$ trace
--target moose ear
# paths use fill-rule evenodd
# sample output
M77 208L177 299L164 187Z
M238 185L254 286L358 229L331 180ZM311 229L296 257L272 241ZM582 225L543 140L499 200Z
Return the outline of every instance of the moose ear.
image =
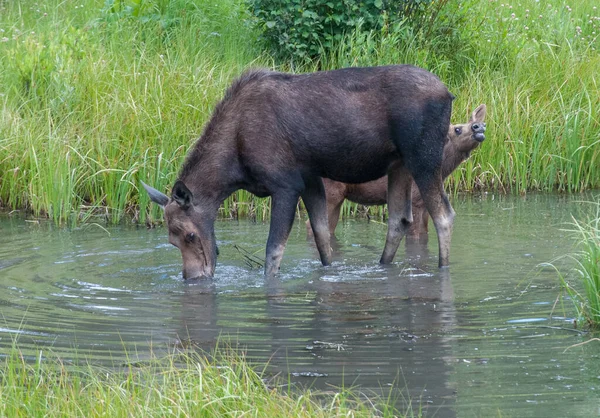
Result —
M188 209L191 206L193 198L193 194L181 180L177 180L173 187L172 194L172 199L184 210Z
M486 113L486 106L485 104L481 104L474 110L471 116L470 122L474 122L475 121L481 122L485 119Z
M162 193L141 181L142 185L149 195L151 201L157 204L162 208L164 209L169 200L168 196Z

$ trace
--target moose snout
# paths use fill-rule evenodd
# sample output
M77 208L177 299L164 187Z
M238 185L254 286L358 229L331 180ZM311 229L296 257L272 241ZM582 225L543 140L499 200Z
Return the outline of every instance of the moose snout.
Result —
M213 275L206 269L197 269L189 268L191 269L184 268L182 272L183 279L187 281L190 281L204 279L208 279L212 278Z
M472 130L474 134L474 139L480 142L482 142L485 138L484 131L485 133L486 127L485 123L481 122L482 123L474 123L471 127Z

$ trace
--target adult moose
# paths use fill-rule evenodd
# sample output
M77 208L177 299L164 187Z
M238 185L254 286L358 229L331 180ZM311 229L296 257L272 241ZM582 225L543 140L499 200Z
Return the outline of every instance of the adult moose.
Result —
M472 113L468 122L464 124L451 124L447 133L447 141L444 147L442 166L442 179L446 178L464 161L469 158L471 152L479 146L485 139L485 127L486 105L481 103ZM366 205L382 205L387 203L387 190L388 180L386 176L376 180L359 184L349 184L323 178L327 203L327 209L330 233L333 237L338 223L343 202L347 199L355 203ZM427 234L429 217L419 190L413 182L412 187L412 205L413 221L407 232L407 236L417 239ZM309 220L306 223L308 235L313 235Z
M182 252L184 278L213 277L217 254L214 225L220 204L235 190L244 189L260 197L272 196L270 229L266 249L265 274L270 275L278 271L294 218L298 197L302 197L308 213L322 265L331 264L331 252L323 177L347 183L359 183L374 180L388 174L388 232L380 263L390 263L412 221L411 200L411 182L416 182L436 228L439 240L439 266L448 266L454 212L443 189L441 168L443 151L450 119L453 96L436 76L420 68L408 65L395 65L382 67L352 68L296 75L260 70L248 71L234 82L216 108L202 135L190 151L169 197L144 184L152 201L164 207L170 242Z

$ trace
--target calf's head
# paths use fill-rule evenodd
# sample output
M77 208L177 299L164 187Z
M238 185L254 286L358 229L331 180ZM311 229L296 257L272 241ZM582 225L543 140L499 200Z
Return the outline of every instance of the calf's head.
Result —
M183 262L183 279L208 278L213 276L216 263L217 251L216 240L214 234L214 216L210 213L204 213L199 206L194 204L194 197L192 193L183 182L178 180L175 184L170 198L164 194L142 182L152 201L163 208L169 236L169 242L181 251Z
M486 113L486 105L481 103L472 113L470 120L465 124L450 125L448 133L448 140L444 148L443 157L442 174L444 178L448 176L457 168L459 164L470 156L471 151L478 147L484 140L486 127L484 121Z
M460 153L466 153L467 157L470 152L479 146L479 144L485 140L485 135L486 125L484 121L486 114L486 104L482 104L473 111L469 120L466 124L451 125L448 134L448 138L449 140L447 146L451 147Z

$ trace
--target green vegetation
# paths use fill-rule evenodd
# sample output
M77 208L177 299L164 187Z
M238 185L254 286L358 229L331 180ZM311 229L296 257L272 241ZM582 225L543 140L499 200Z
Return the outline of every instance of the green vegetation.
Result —
M256 54L251 45L251 30L242 25L228 23L245 21L245 9L235 0L216 2L168 2L171 8L164 11L164 20L173 23L165 27L162 20L141 18L157 14L142 10L139 18L122 17L110 8L101 11L99 2L82 1L83 8L70 2L48 2L43 5L33 2L1 3L0 24L1 35L0 62L1 109L0 118L0 199L5 207L30 209L37 214L47 214L57 221L67 220L75 213L84 216L105 212L112 221L119 221L130 209L135 218L137 205L148 208L148 197L137 192L140 178L164 190L172 184L188 148L192 144L230 80L251 64Z
M400 2L391 0L367 0L359 1L337 0L290 0L283 2L276 0L248 0L251 11L261 32L260 40L270 54L285 62L306 64L324 54L330 53L333 48L340 43L348 32L378 30L390 22L406 21L414 31L428 30L435 25L440 10L446 6L449 0L435 1L409 0Z
M590 203L596 205L596 215L584 223L573 219L573 232L578 238L578 252L568 257L574 260L576 266L574 270L575 276L571 283L559 271L559 275L563 287L573 302L576 310L579 323L595 328L600 328L600 203Z
M41 350L34 361L28 362L16 348L2 360L0 366L0 415L6 417L88 417L99 416L122 417L209 417L232 416L279 417L340 417L401 416L388 399L380 405L369 402L356 392L342 389L338 392L320 393L308 390L287 393L278 388L271 387L263 381L262 376L251 368L243 357L230 353L212 359L196 354L173 354L164 358L132 363L113 368L70 365L52 356L48 359Z
M600 186L600 86L597 70L600 66L600 13L594 0L583 0L569 6L563 2L526 0L513 4L490 1L436 2L436 14L426 15L418 26L408 20L385 19L371 31L361 27L333 40L329 52L298 68L290 61L272 61L275 54L259 47L260 30L245 0L208 1L204 0L82 0L76 4L71 2L26 0L18 2L0 1L0 205L13 209L27 209L38 215L46 215L58 222L78 222L99 215L114 223L130 216L136 221L160 218L159 209L150 207L148 197L138 189L140 179L165 192L173 183L186 152L193 143L231 80L250 67L265 66L283 70L306 71L360 65L412 63L437 73L456 96L453 120L462 122L479 102L488 104L488 140L448 179L449 190L472 190L476 188L523 193L532 190L580 191ZM240 190L224 203L223 216L268 217L268 202ZM344 213L354 210L349 204Z

